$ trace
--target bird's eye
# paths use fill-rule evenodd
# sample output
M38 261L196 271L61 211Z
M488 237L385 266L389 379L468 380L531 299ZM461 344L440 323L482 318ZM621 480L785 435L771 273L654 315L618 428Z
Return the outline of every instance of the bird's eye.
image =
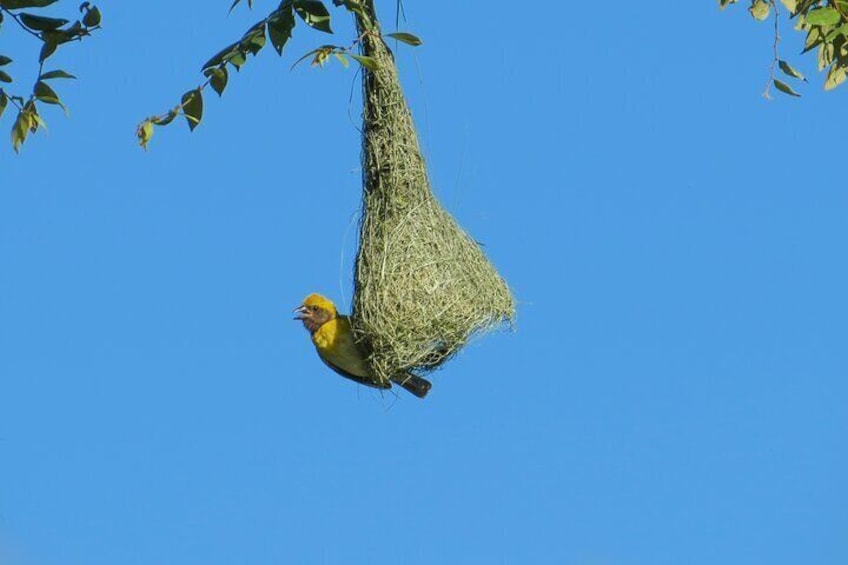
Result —
M319 308L315 305L312 305L311 308L312 311L317 311L318 309Z

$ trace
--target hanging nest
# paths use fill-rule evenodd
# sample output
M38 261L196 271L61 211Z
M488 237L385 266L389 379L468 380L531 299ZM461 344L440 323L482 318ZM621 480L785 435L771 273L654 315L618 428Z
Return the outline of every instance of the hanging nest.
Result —
M421 374L434 370L458 352L474 334L490 330L514 319L515 303L509 289L473 239L463 231L432 194L412 117L401 88L393 56L379 34L372 4L357 19L364 54L377 62L374 70L363 69L364 104L363 125L363 166L364 188L359 249L356 261L353 323L359 340L367 349L371 366L380 381L386 382L390 376L409 371Z

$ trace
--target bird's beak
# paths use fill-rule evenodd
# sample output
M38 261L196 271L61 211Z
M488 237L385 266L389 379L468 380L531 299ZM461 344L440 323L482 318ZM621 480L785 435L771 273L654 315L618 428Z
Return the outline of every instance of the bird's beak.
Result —
M303 320L308 310L306 306L300 306L292 311L294 312L292 313L299 314L292 319L296 320Z

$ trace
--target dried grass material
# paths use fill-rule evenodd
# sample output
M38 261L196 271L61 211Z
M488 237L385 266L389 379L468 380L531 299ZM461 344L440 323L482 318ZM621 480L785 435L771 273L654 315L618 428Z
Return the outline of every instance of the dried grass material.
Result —
M375 34L365 34L362 53L374 59L380 67L374 71L363 69L364 104L363 127L363 164L364 190L359 249L356 262L353 323L360 340L368 349L370 363L378 378L385 380L404 371L424 373L437 368L461 349L474 334L490 330L514 318L515 302L507 285L484 255L477 243L466 234L436 200L431 190L412 117L401 88L393 56L381 38Z

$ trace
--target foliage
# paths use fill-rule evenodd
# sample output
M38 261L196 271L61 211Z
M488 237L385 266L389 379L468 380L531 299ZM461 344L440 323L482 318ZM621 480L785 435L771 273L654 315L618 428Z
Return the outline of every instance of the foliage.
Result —
M284 0L263 19L250 27L240 39L222 49L202 65L201 72L206 77L206 81L183 94L180 103L164 114L149 117L139 124L136 133L140 144L145 150L154 133L154 126L166 126L179 116L183 116L192 132L201 122L203 115L203 92L209 86L221 97L228 85L231 70L240 71L252 55L256 56L269 42L280 57L299 20L315 30L332 35L331 16L323 1L315 0ZM371 58L356 52L366 34L376 32L367 28L347 46L328 44L322 45L308 52L295 62L292 68L302 61L311 58L311 65L321 67L334 58L347 68L350 59L371 70L376 69L376 62ZM332 0L335 7L343 7L353 14L363 14L364 4L361 0ZM414 46L421 45L421 40L412 33L400 32L386 35L401 42ZM241 0L234 0L229 10L234 10ZM247 0L248 7L252 8L253 0Z
M818 71L826 73L824 88L830 91L845 82L848 71L848 0L780 0L780 4L789 12L790 19L795 19L795 30L807 33L802 54L817 49ZM770 98L770 89L772 85L781 92L796 97L800 96L789 84L776 78L778 69L787 77L806 82L806 78L779 55L780 31L780 8L776 0L752 0L748 11L755 20L765 21L772 15L774 23L774 55L768 84L764 92L765 97ZM738 0L719 0L719 7L723 9Z
M15 81L8 69L13 60L8 56L0 54L0 118L10 103L18 112L12 127L11 139L13 148L17 152L30 134L47 127L39 112L39 103L61 106L67 114L67 109L54 89L48 82L57 79L75 79L73 75L61 69L44 71L45 63L57 50L59 46L75 41L80 41L93 31L100 28L101 14L98 8L87 1L82 3L79 8L81 17L72 23L68 19L48 17L32 12L48 7L58 0L0 0L0 34L4 30L2 26L6 18L14 22L26 33L39 40L41 44L38 59L38 74L30 93L26 95L16 94L9 89Z

